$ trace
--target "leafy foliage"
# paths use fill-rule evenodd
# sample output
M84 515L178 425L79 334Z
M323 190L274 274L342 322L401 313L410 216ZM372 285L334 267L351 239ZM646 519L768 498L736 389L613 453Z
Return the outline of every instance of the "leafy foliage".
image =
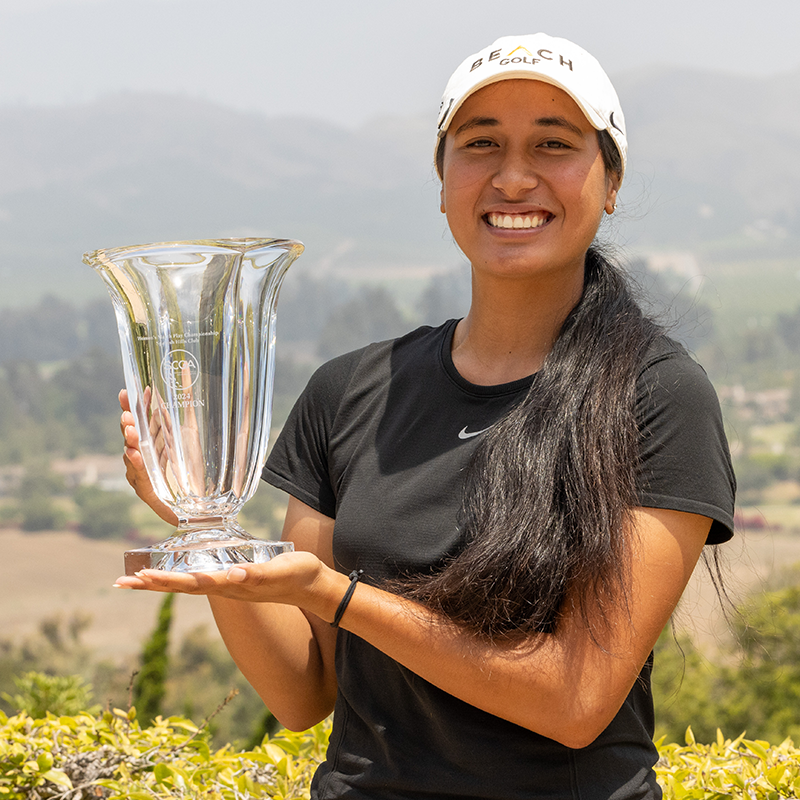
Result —
M742 618L737 624L737 634L744 654L739 663L723 672L724 702L729 729L746 730L752 735L774 740L787 736L800 740L800 585L797 570L787 575L791 585L751 597L742 610Z
M98 298L80 309L51 294L44 294L36 305L20 308L6 308L0 320L0 363L12 361L52 362L72 358L89 350L99 344L106 347L109 353L116 353L118 349L113 308L106 298Z
M238 670L218 635L210 633L207 626L201 625L185 633L176 651L170 654L169 669L164 682L165 693L162 703L162 714L201 718L212 715L220 698L233 690L238 693L227 705L225 714L216 715L207 727L212 740L218 747L228 742L239 748L262 739L265 733L274 733L278 727L266 710L261 699ZM42 620L37 631L20 640L0 638L0 709L9 714L17 713L24 707L11 702L19 692L15 682L18 676L34 671L51 676L78 676L93 689L94 695L103 706L121 706L130 702L131 676L141 665L133 657L115 661L101 659L81 641L83 634L92 622L89 615L77 614L66 618L56 615ZM63 710L52 707L51 711L63 714Z
M332 311L321 332L318 347L318 353L322 358L327 359L373 342L385 340L403 334L408 328L408 322L403 317L392 296L386 289L379 287L365 287L358 295Z
M655 665L652 682L656 711L657 735L672 741L680 740L689 724L700 739L712 740L718 727L728 731L744 731L749 737L780 742L787 736L800 741L800 567L793 567L775 578L776 584L770 591L754 593L739 609L732 621L732 635L727 642L721 642L713 661L703 655L684 633L674 637L669 629L661 636L655 650Z
M794 312L789 314L779 314L776 323L776 329L778 334L783 340L786 345L792 352L796 353L800 352L800 305Z
M17 693L13 695L3 693L3 698L18 710L36 718L44 717L49 712L58 716L76 714L88 708L92 695L91 688L80 675L58 676L51 676L38 672L32 671L15 678Z
M328 728L323 724L304 734L287 734L244 752L236 752L228 746L212 751L203 728L182 717L157 718L151 726L143 729L137 721L135 707L126 712L118 709L95 716L87 713L57 717L52 714L37 720L23 713L9 718L0 712L0 797L4 800L80 800L101 797L111 800L148 800L172 798L208 798L212 800L237 800L243 797L288 800L308 797L309 782L327 744Z
M0 371L0 463L17 463L53 455L73 456L85 452L113 452L119 448L118 408L117 396L122 383L122 373L118 357L96 350L57 365L45 367L33 362L22 361L4 362Z
M37 720L24 713L9 718L0 712L0 797L4 800L80 800L101 797L110 800L167 800L171 798L225 800L239 800L244 797L292 800L309 797L310 779L324 755L330 727L325 722L304 733L285 733L242 752L227 746L213 751L203 729L184 717L157 718L151 726L143 729L137 721L135 707L126 712L118 709L94 716L88 713L60 717L50 714ZM753 800L775 800L800 797L800 752L788 738L775 747L762 740L725 739L720 731L709 745L697 742L690 727L686 734L686 745L658 742L660 758L655 769L667 800L721 800L726 797Z
M17 514L22 529L29 532L59 529L63 525L65 516L53 501L53 496L60 494L64 491L63 481L50 470L49 465L39 460L28 466L17 492Z
M656 770L666 800L722 800L726 798L741 798L748 800L776 800L800 797L800 752L788 737L780 745L772 747L766 741L745 739L743 735L732 741L724 738L721 732L717 731L716 740L707 745L697 743L690 727L686 734L686 746L661 743L659 748L660 758Z
M92 651L81 642L82 634L91 623L91 616L79 613L66 618L56 615L43 619L37 631L18 641L13 641L6 638L0 639L0 709L12 714L29 707L26 702L22 704L17 703L18 695L24 695L17 683L18 677L33 672L41 673L47 676L70 676L71 680L86 686L91 685L96 696L105 700L110 697L126 698L131 669L130 665L116 665L94 658ZM74 713L74 711L53 705L49 710L64 713Z
M703 740L713 739L718 726L725 726L725 720L719 717L721 711L716 683L719 679L718 667L710 663L694 645L690 638L684 633L676 634L668 627L661 635L655 649L655 662L652 674L652 688L654 697L656 718L656 735L668 741L682 741L689 724Z

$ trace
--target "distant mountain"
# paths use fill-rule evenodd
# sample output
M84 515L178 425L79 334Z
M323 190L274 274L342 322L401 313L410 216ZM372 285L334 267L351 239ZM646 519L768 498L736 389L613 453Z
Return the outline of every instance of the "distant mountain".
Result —
M653 242L692 246L727 239L742 243L741 238L772 245L783 240L797 240L800 235L800 71L770 78L746 78L700 71L655 69L635 75L627 74L617 81L631 139L632 183L643 182L642 203L646 212L647 239Z
M169 239L246 235L273 235L303 239L308 249L300 263L308 269L448 266L460 261L438 209L438 184L432 169L433 121L417 117L379 119L354 131L311 119L269 119L178 96L122 94L85 105L49 109L21 107L0 109L0 304L30 301L47 289L71 299L103 292L100 282L80 261L81 253L94 248ZM727 75L662 69L617 79L628 122L632 158L622 199L619 235L634 248L729 246L788 247L797 243L800 201L800 72L769 79L744 79Z
M423 126L411 119L399 124L379 122L357 133L309 119L267 119L184 98L130 94L112 97L89 105L54 109L0 109L0 290L6 301L51 287L72 295L78 287L92 289L96 280L80 262L82 252L100 247L173 239L247 235L269 235L302 239L307 245L306 261L321 267L343 258L345 262L408 263L421 259L439 263L453 247L445 242L429 155L414 154L413 136Z

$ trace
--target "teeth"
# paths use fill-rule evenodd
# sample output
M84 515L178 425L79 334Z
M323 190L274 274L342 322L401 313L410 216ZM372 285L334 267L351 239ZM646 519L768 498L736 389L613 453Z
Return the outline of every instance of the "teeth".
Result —
M545 216L529 216L515 215L489 214L488 217L489 224L493 227L507 229L537 228L544 224L545 220Z

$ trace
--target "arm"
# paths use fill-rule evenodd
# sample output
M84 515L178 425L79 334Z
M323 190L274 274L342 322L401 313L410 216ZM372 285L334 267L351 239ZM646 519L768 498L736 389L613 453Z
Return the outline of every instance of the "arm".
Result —
M333 710L337 688L335 661L336 630L314 614L291 605L271 603L244 602L210 594L209 600L214 617L225 644L240 670L281 723L292 730L305 730L328 716ZM321 562L333 572L332 537L334 521L315 511L294 498L290 498L284 525L282 539L294 542L297 553L309 553L317 557L310 562L313 570Z
M475 706L572 747L585 747L601 733L617 713L680 597L701 552L711 521L702 516L666 510L638 509L635 515L629 608L620 608L608 625L589 632L578 614L568 612L558 633L511 646L481 642L416 603L359 583L341 624L433 684ZM330 621L350 581L314 556L296 553L282 555L265 564L251 565L212 575L184 575L146 571L128 581L131 588L183 591L297 606L306 612L306 618ZM260 681L269 682L269 673L262 669ZM325 645L319 650L325 664Z
M607 628L598 627L593 638L577 613L568 613L558 634L510 647L479 643L425 610L366 586L359 586L341 624L431 682L477 707L574 748L587 746L607 727L621 706L676 605L698 559L710 525L708 518L672 511L639 508L636 513L636 547L631 572L632 582L628 609L620 608Z
M290 729L303 730L326 718L332 711L336 695L334 660L336 631L313 614L291 605L243 602L207 592L214 617L225 644L241 671L281 723ZM293 542L297 551L314 554L313 564L321 563L333 568L332 543L333 520L315 511L294 498L290 498L282 538ZM139 448L139 442L126 391L119 394L122 409L121 428L125 442L124 459L127 479L139 497L167 522L176 525L178 520L172 510L157 498L150 483ZM131 578L121 577L116 584L123 587L131 585Z

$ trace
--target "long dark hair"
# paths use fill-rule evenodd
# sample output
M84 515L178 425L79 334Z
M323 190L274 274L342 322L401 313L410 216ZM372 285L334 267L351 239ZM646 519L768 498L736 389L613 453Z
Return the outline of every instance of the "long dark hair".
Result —
M407 583L405 593L475 633L490 638L556 630L565 599L571 597L587 623L606 618L612 604L625 603L630 549L630 512L638 504L635 481L638 456L637 426L634 414L635 386L645 352L662 330L642 313L623 273L595 246L587 252L583 296L565 321L555 343L525 398L488 432L472 460L465 482L461 524L466 544L439 572Z
M595 244L586 254L583 295L563 324L556 341L524 400L488 432L475 454L465 480L460 526L464 534L465 547L436 573L403 582L402 591L478 635L492 638L555 631L567 597L590 626L607 619L613 605L626 604L631 541L631 511L637 504L638 431L634 411L636 381L645 353L662 329L642 313L626 275ZM597 136L607 173L621 175L620 154L608 132L600 131ZM436 154L436 167L441 176L445 146L442 139Z

